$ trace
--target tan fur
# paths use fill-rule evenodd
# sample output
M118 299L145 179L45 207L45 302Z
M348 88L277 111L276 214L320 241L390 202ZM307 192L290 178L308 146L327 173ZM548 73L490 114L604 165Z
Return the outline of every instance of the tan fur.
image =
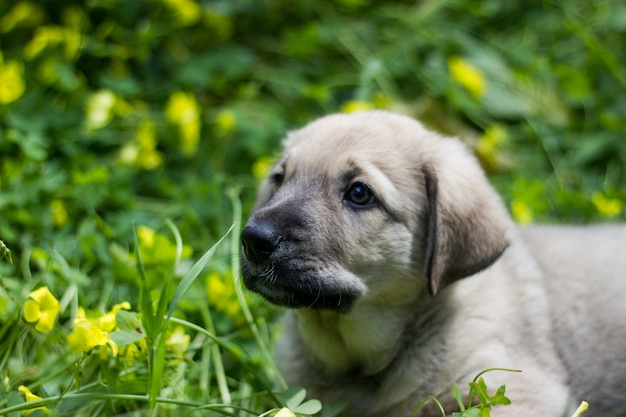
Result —
M422 399L435 394L450 408L455 403L450 393L455 382L462 388L481 370L498 366L523 370L521 374L491 372L484 376L492 390L505 383L513 405L493 408L492 416L563 416L582 400L590 402L589 417L600 416L613 409L623 415L626 387L626 226L517 228L471 154L458 140L438 136L408 117L378 111L324 117L289 135L282 158L261 186L256 206L242 234L244 249L243 274L246 285L275 303L293 308L286 318L284 336L277 346L277 358L288 383L303 387L326 404L346 400L355 416L410 416ZM366 206L355 204L350 189L363 184L373 192L376 201ZM428 407L421 415L441 415L438 411Z

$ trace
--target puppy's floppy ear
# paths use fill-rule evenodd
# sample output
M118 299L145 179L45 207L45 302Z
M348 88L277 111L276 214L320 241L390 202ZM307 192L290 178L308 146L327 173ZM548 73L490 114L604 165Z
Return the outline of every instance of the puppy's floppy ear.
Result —
M481 170L470 163L470 171L460 175L452 175L444 181L431 164L423 167L427 199L425 275L430 293L434 295L445 286L457 280L474 274L488 267L503 253L507 246L507 230L511 224L510 219L499 197L487 182ZM455 178L461 179L459 183L455 183ZM444 190L440 187L454 188Z

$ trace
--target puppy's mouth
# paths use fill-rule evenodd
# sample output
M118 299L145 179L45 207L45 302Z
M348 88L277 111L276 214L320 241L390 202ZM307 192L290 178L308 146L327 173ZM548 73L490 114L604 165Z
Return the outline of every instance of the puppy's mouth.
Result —
M310 309L326 309L344 313L348 313L357 299L362 293L362 289L341 285L340 271L335 274L321 275L317 272L297 270L275 264L269 264L262 266L251 263L244 257L242 261L242 273L244 283L248 289L261 295L270 302L277 305L295 309L303 308Z

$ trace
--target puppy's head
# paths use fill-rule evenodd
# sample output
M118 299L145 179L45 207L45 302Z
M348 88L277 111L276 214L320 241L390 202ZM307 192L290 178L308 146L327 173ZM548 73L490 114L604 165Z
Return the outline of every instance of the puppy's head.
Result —
M294 308L321 308L347 312L357 300L390 303L408 302L427 289L433 296L443 287L459 279L473 274L490 265L505 250L510 220L499 198L488 183L475 160L458 140L439 137L408 117L378 111L324 117L289 135L284 144L284 153L261 185L256 205L242 233L243 254L242 267L245 286L274 303Z

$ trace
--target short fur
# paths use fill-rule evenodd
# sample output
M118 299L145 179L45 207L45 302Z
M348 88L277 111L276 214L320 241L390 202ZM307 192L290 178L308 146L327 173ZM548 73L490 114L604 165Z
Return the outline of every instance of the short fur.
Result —
M242 234L244 284L273 302L294 309L287 315L283 337L277 347L278 362L289 384L306 387L310 395L328 403L345 400L354 416L410 416L422 399L435 394L451 412L455 402L450 393L454 382L463 388L479 371L495 367L522 369L522 373L491 372L483 376L492 390L505 383L512 405L493 408L492 416L564 416L583 400L590 402L588 417L601 417L612 410L623 416L626 397L626 226L560 227L540 226L521 228L513 224L504 205L485 177L476 160L460 141L433 134L412 118L378 111L324 117L289 135L282 157L260 187L257 203ZM421 415L440 415L439 411L427 407Z

